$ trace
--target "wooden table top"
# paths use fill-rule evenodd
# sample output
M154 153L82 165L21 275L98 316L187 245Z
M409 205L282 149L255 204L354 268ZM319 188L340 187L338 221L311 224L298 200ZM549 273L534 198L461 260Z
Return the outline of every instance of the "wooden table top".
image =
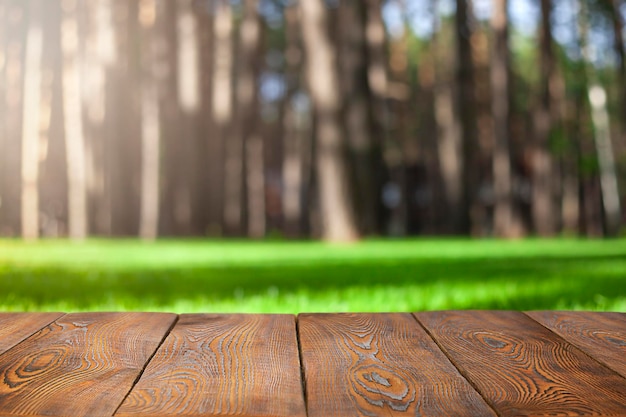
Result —
M142 313L0 313L0 416L201 416L241 415L246 416L508 416L573 415L626 416L626 313L473 311L444 311L409 314L345 314L241 315Z

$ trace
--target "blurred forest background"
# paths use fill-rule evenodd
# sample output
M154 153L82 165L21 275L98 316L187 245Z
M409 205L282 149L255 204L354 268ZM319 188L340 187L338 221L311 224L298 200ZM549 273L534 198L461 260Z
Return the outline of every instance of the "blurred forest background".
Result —
M626 192L626 71L624 45L625 0L43 0L0 0L0 236L44 237L137 236L150 240L160 236L203 236L319 238L346 242L366 236L453 235L512 237L566 235L612 236L621 234Z

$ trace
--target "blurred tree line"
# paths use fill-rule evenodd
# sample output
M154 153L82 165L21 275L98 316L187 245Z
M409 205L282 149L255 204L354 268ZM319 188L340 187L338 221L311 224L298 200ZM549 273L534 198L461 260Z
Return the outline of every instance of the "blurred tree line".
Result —
M595 236L619 234L623 222L626 170L626 70L624 44L624 0L185 0L0 0L0 235L33 239L43 236L140 236L148 240L160 236L266 236L311 237L343 242L371 235L463 235L513 237L532 235L581 234Z

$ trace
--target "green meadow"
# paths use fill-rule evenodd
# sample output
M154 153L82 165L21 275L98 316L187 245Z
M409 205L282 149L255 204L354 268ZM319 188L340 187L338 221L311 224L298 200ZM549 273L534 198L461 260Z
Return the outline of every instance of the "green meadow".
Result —
M149 243L133 240L91 240L81 243L59 240L44 240L32 243L15 240L0 240L0 311L168 311L180 313L199 312L291 313L306 312L414 311L452 309L509 309L520 310L549 309L626 311L626 240L590 240L568 239L514 241L445 239L366 241L354 245L336 246L318 242L165 240Z

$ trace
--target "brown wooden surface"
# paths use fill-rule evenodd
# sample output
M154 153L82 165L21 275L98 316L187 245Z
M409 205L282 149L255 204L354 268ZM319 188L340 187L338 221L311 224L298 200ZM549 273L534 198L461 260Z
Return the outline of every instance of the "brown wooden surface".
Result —
M19 343L37 331L41 329L63 315L62 313L0 313L0 355Z
M578 312L556 312L544 311L542 312L527 312L529 316L582 350L590 356L626 377L626 313L612 313L590 312L582 314Z
M122 416L153 414L166 415L209 415L284 416L305 416L305 410L296 336L295 317L285 315L183 315L155 356L139 381L117 413Z
M127 313L79 313L67 315L44 328L0 357L0 415L96 416L103 415L112 415L130 389L149 358L155 351L176 318L173 314Z
M417 416L453 416L496 416L478 394L459 374L410 314L305 314L299 316L299 331L309 417L352 416Z
M626 315L618 313L554 312L450 311L407 314L302 314L297 318L286 315L182 315L150 313L85 313L64 315L60 313L0 313L0 416L177 416L331 416L514 416L571 415L626 416Z
M559 415L626 415L626 380L595 361L581 351L522 313L514 312L490 311L458 312L418 313L417 317L465 377L469 379L501 416L531 415L536 416Z

